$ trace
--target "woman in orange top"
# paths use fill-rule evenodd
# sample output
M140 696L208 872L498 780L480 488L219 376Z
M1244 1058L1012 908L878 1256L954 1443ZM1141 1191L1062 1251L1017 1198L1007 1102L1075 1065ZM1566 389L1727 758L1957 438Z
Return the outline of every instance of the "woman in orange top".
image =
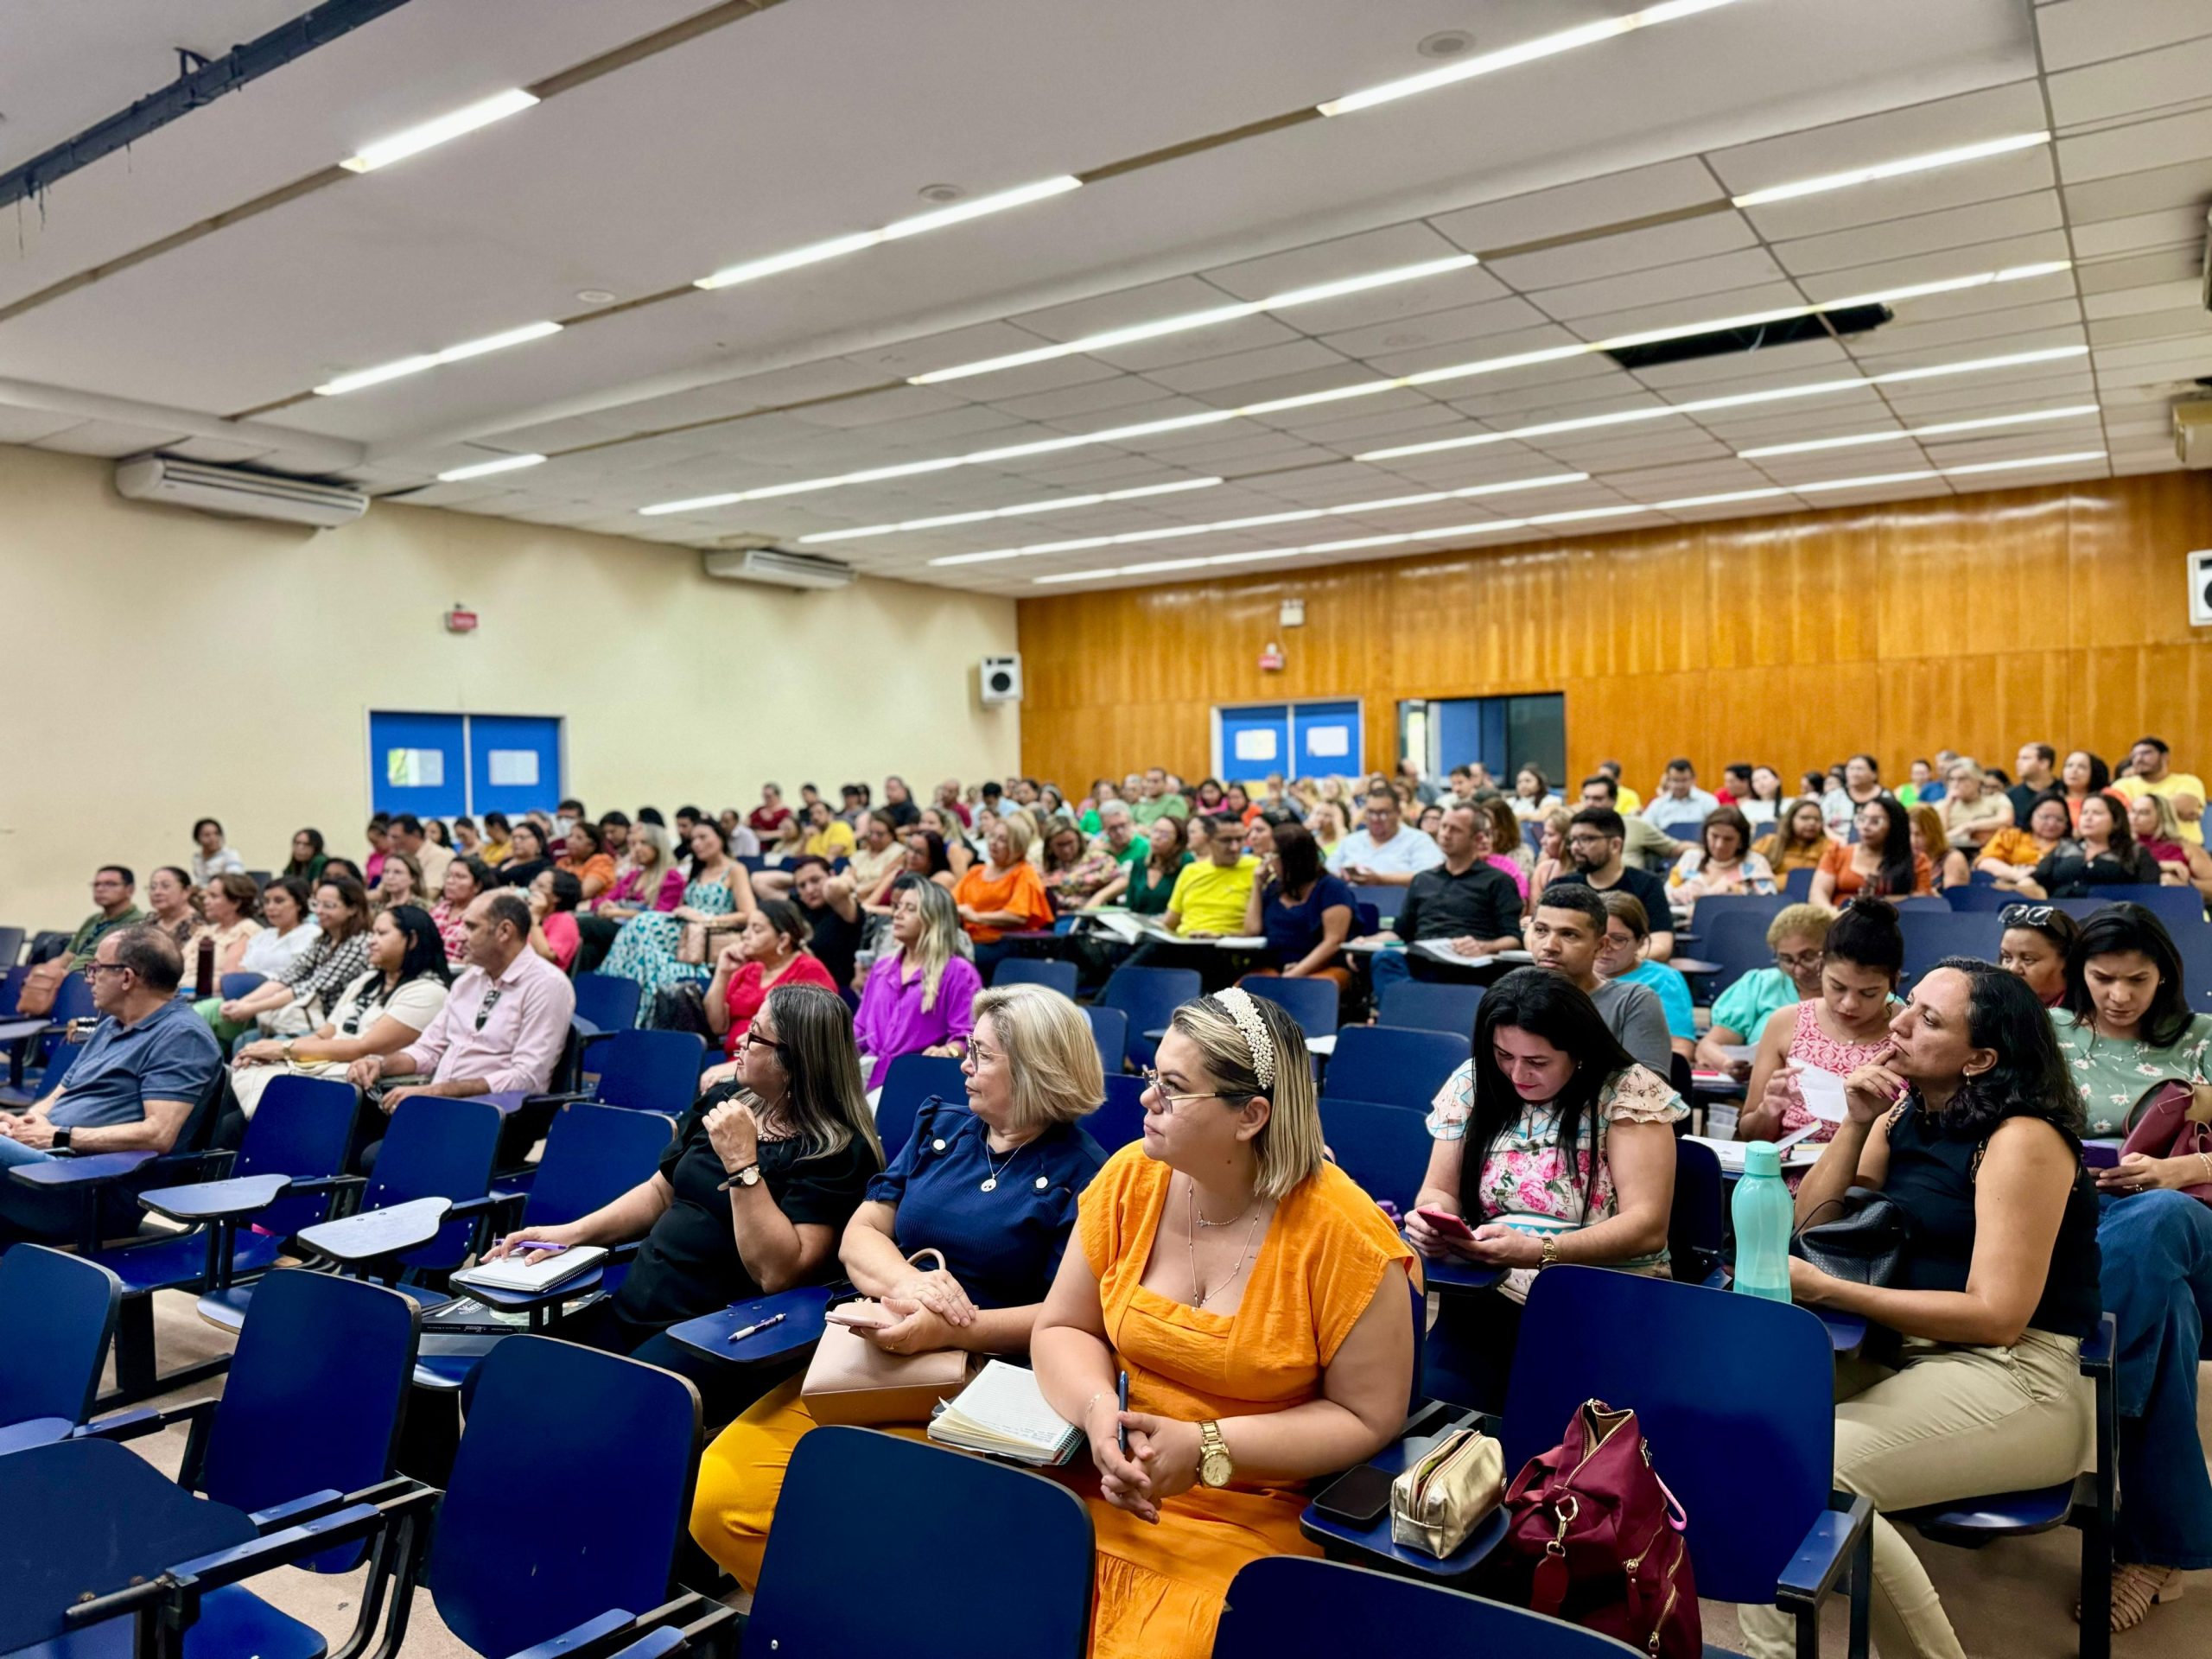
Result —
M1910 895L1933 895L1932 868L1928 855L1912 851L1910 824L1904 807L1886 794L1859 804L1853 820L1860 838L1856 844L1834 843L1823 855L1812 882L1808 902L1834 910L1862 893L1894 899Z
M975 944L975 963L988 983L993 964L1009 951L1001 937L1004 930L1046 929L1051 926L1055 914L1040 873L1027 858L1032 838L1026 816L1014 811L992 827L986 842L987 861L973 864L954 887L953 896L962 925Z
M1310 1058L1298 1026L1278 1005L1233 988L1178 1008L1149 1077L1142 1139L1109 1160L1081 1198L1077 1249L1067 1252L1036 1324L1030 1349L1039 1386L1055 1410L1085 1433L1101 1485L1090 1505L1097 1543L1092 1659L1206 1659L1230 1581L1245 1563L1268 1554L1318 1554L1299 1532L1307 1480L1366 1460L1389 1443L1402 1421L1414 1366L1413 1255L1370 1198L1325 1156ZM1129 1376L1130 1409L1116 1409L1116 1370Z
M564 843L565 855L554 868L575 874L582 887L583 901L590 902L613 886L615 877L615 860L605 849L604 835L597 825L580 819L571 826Z

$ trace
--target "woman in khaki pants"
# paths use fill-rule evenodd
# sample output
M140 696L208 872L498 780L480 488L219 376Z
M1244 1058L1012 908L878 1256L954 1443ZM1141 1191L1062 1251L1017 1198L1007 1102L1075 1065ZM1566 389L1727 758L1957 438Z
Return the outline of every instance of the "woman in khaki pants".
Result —
M1902 1267L1884 1287L1851 1283L1793 1260L1792 1292L1798 1303L1860 1314L1895 1336L1882 1362L1855 1360L1839 1368L1834 1483L1873 1500L1873 1638L1886 1659L1962 1659L1963 1651L1923 1567L1885 1512L2070 1480L2093 1452L2091 1397L2078 1374L2079 1346L2101 1319L2096 1198L2079 1160L2080 1104L2039 1001L2024 982L1986 963L1955 959L1923 976L1891 1026L1889 1048L1847 1082L1847 1118L1796 1197L1798 1226L1835 1217L1849 1186L1878 1187L1905 1211L1911 1224ZM1770 1608L1743 1609L1741 1624L1753 1659L1790 1659L1791 1621Z

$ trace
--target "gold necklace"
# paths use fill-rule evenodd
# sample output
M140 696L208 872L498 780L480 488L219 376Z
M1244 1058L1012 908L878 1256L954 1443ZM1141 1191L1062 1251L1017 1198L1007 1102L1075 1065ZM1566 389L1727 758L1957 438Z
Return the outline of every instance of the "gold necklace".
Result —
M1195 1181L1186 1186L1187 1210L1192 1224L1186 1243L1193 1292L1192 1308L1202 1310L1211 1297L1232 1284L1249 1260L1264 1210L1256 1197L1252 1206L1252 1219L1239 1259L1230 1273L1209 1292L1199 1277L1195 1253L1195 1243L1199 1219L1195 1203ZM1233 1225L1234 1218L1228 1222L1204 1224L1210 1226Z

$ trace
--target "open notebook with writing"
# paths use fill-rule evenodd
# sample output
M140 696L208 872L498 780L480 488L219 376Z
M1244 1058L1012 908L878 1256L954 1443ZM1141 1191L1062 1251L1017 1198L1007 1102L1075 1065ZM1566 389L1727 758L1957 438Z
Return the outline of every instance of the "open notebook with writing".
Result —
M1033 1372L1001 1361L991 1360L957 1397L947 1402L927 1427L928 1437L940 1443L1039 1467L1066 1464L1084 1441L1080 1431L1058 1416L1046 1401Z

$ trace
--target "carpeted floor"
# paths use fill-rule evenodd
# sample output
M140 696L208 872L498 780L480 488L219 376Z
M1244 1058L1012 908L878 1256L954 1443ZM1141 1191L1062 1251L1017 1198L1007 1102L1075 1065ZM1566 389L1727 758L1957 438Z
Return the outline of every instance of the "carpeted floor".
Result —
M2069 1615L2078 1580L2078 1534L2062 1530L1971 1553L1929 1544L1920 1546L1967 1653L1980 1659L2065 1659L2077 1651L2077 1629ZM2114 1640L2118 1659L2190 1659L2212 1653L2212 1573L2194 1575L2188 1595L2176 1604L2156 1608L2139 1630ZM352 1630L363 1575L323 1577L286 1569L256 1585L270 1601L339 1641ZM188 1297L167 1293L157 1299L156 1329L164 1369L224 1351L231 1339L198 1319ZM420 1592L401 1659L465 1659L468 1651L438 1618L428 1592ZM1705 1637L1713 1646L1734 1647L1738 1630L1732 1606L1705 1603ZM165 1471L174 1472L184 1443L181 1428L135 1444ZM1845 1641L1840 1608L1834 1610L1822 1644L1826 1654L1841 1655ZM2200 1396L2201 1431L2212 1444L2212 1374ZM171 1397L179 1399L220 1390L217 1382Z

